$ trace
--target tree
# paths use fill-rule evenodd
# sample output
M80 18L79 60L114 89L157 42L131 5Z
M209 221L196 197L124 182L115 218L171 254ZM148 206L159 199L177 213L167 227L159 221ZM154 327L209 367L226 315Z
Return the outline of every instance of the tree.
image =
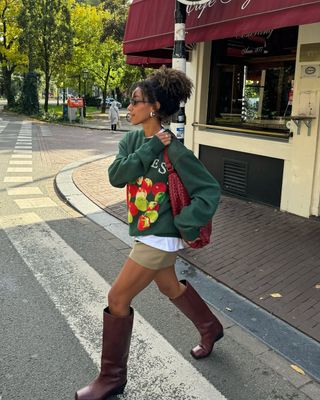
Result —
M142 79L141 69L126 65L122 50L122 39L117 41L112 33L106 36L106 32L105 28L109 21L114 19L113 8L108 11L104 5L96 6L77 2L71 10L71 21L74 34L74 44L73 57L66 67L65 75L63 76L63 68L60 68L60 75L58 80L74 87L78 86L79 95L81 92L81 86L82 75L85 70L89 73L89 79L95 86L99 87L102 93L102 107L101 111L105 113L106 105L106 98L110 91L114 91L118 94L128 89L132 82ZM110 7L117 3L110 0ZM88 35L88 26L90 26L90 35ZM121 0L120 4L127 2ZM121 15L125 17L126 11ZM124 83L124 75L127 79Z
M126 22L128 13L128 0L105 0L102 2L105 10L106 10L111 14L111 18L104 20L104 27L102 37L102 41L111 36L116 42L122 43L124 35L125 27Z
M8 107L12 107L15 103L14 94L12 88L12 76L17 67L22 67L26 65L26 59L25 55L20 53L18 47L18 40L21 30L18 25L17 16L21 8L21 0L0 0L0 57L1 67L4 83L4 93L6 97Z
M24 79L22 91L19 103L23 112L29 115L35 115L39 113L39 109L38 86L38 75L34 72L29 72L25 75Z
M110 13L100 6L96 7L82 4L77 4L72 11L72 26L75 32L74 45L74 58L70 65L69 71L73 77L79 76L79 81L81 78L81 74L84 69L88 71L96 86L101 89L103 98L102 109L105 113L107 92L110 84L113 89L114 85L121 73L121 66L124 62L121 49L121 45L115 41L112 37L107 37L102 39L104 26L104 22L110 19ZM90 25L90 35L88 38L87 29Z
M28 52L29 58L29 71L33 71L34 67L38 67L44 74L45 80L45 102L44 109L48 112L48 107L49 89L51 77L58 72L61 67L72 57L73 39L73 33L71 27L70 9L71 3L69 0L24 0L24 5L19 16L19 24L23 30L23 34L21 42L21 47Z

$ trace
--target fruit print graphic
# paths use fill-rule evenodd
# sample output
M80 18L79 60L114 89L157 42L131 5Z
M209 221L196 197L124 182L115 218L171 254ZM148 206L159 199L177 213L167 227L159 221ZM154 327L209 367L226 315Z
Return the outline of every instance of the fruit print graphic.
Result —
M141 187L139 188L138 189L135 196L137 197L135 198L142 198L146 199L147 195L148 194L146 190Z
M152 188L152 180L148 178L147 178L143 179L143 180L141 184L141 188L147 192L148 195L151 192Z
M150 228L152 224L158 220L159 216L159 211L161 203L164 201L167 195L167 185L163 182L157 182L153 184L152 179L144 177L139 177L135 183L128 184L127 190L128 220L129 223L133 223L136 217L138 218L137 223L137 229L140 231L144 231Z
M152 187L152 192L156 197L157 193L161 192L165 192L167 188L166 184L162 182L156 182Z
M128 210L132 215L133 216L137 215L139 211L135 204L131 202L129 202L128 205Z
M144 215L149 218L150 222L153 223L158 219L158 215L159 215L157 211L156 211L150 210L152 211L146 211L146 213Z
M143 212L147 210L147 206L148 204L146 199L142 197L137 197L134 204L139 211L143 211Z
M138 187L136 185L132 184L128 184L127 187L127 200L129 202L133 196L134 198L138 190Z
M142 231L148 229L150 226L150 220L147 216L143 215L141 215L138 220L138 224L137 226L138 230Z
M158 211L159 210L159 206L158 202L154 201L150 201L147 208L147 211L152 210Z

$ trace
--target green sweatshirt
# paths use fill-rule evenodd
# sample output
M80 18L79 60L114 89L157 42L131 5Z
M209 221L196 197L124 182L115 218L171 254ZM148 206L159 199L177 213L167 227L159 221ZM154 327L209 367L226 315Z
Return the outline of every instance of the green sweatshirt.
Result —
M127 184L127 197L129 232L131 236L155 235L165 237L181 237L185 240L195 240L199 235L199 229L207 223L216 210L220 196L220 188L218 183L190 150L177 140L173 139L168 148L168 155L171 162L185 186L191 198L191 204L183 209L179 215L173 218L168 193L168 174L163 156L164 146L158 137L146 138L143 130L127 132L119 144L119 152L108 171L110 183L116 187L123 187Z

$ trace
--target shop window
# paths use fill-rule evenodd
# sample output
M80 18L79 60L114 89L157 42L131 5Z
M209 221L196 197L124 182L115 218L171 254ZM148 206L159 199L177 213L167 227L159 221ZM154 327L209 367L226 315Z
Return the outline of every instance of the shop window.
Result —
M207 124L215 126L236 127L250 131L259 131L288 133L286 123L291 114L292 97L296 55L298 27L292 27L249 34L239 37L215 41L212 44L211 70L210 79Z

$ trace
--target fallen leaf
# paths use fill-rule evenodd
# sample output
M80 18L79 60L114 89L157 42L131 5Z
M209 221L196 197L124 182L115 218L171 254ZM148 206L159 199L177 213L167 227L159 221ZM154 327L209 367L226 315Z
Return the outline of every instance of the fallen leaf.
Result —
M279 293L273 293L269 295L272 297L275 298L280 298L283 296Z
M299 367L296 365L290 364L292 365L290 365L292 369L293 369L297 372L302 375L306 375L305 374L304 370L303 370Z
M317 283L315 286L316 289L320 289L320 283Z

